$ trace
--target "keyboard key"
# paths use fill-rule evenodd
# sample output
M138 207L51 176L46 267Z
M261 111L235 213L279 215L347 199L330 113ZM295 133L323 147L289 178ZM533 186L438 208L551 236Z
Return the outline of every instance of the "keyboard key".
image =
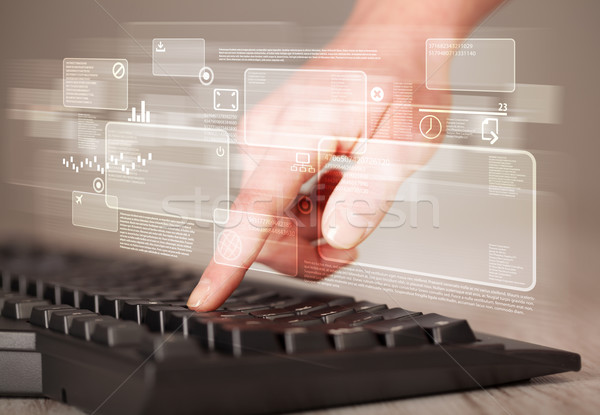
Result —
M76 337L90 341L96 325L101 322L112 321L117 321L113 317L94 314L85 314L80 316L74 317L69 330L69 334Z
M284 317L278 318L273 321L281 324L288 324L293 326L302 327L306 327L316 325L322 325L323 321L319 318L316 318L304 315L295 315L297 316Z
M271 309L270 305L259 303L254 303L238 302L230 304L224 305L224 309L230 311L241 311L249 313L252 311Z
M56 288L60 290L60 299L62 304L66 304L78 308L80 307L80 302L82 295L80 291L77 287L63 285Z
M122 320L131 320L136 322L139 324L143 324L145 320L147 309L150 306L165 305L159 301L145 300L126 300L123 305L123 307L120 315Z
M221 316L208 316L202 314L210 314L208 313L197 313L197 315L189 317L188 322L188 330L190 336L194 336L199 338L203 346L211 351L215 349L215 330L218 325L230 323L232 321L239 320L250 321L257 321L257 319L249 317L248 315L241 316L237 314L232 314L228 316L225 314Z
M410 317L415 317L423 315L421 312L416 312L399 308L393 308L391 309L386 309L374 311L371 311L371 314L382 316L386 320L396 319Z
M273 299L279 297L279 294L275 291L270 290L268 291L264 291L244 296L240 296L239 299L248 303L264 303L265 301Z
M327 333L320 331L310 331L305 328L297 327L298 328L293 328L282 330L281 335L283 339L284 348L286 353L290 354L330 350L332 346L329 340Z
M214 341L216 349L233 355L237 357L248 354L263 353L276 353L281 352L281 345L278 339L277 333L267 327L270 323L256 319L255 321L233 322L217 326L215 330Z
M89 310L96 313L100 313L100 305L105 296L114 296L118 295L115 291L97 290L84 290L82 293L82 297L80 301L80 308Z
M258 291L255 288L246 286L244 288L243 286L239 286L238 288L233 291L229 298L234 298L243 297L249 295L254 294Z
M65 334L69 334L69 330L71 325L74 318L79 316L93 314L91 311L87 310L73 309L67 310L58 310L52 313L49 324L49 328L52 330L64 333Z
M25 300L29 298L29 297L13 292L8 292L0 291L0 310L3 309L5 302L6 301L10 299L11 300Z
M17 292L22 295L26 295L27 293L27 278L23 275L18 275L18 274L12 276L11 286L11 290L15 292Z
M175 303L183 300L182 299L181 297L170 294L166 293L168 294L160 295L155 295L149 296L149 300L160 302L166 304ZM188 295L189 297L189 293L188 291Z
M212 311L210 312L195 312L195 315L199 318L219 319L220 318L243 318L247 319L250 317L247 313L236 311Z
M326 303L329 306L336 306L347 305L355 302L355 298L348 296L342 296L330 294L318 294L310 297L310 299Z
M321 318L324 323L330 323L334 322L338 318L355 312L352 305L337 305L321 309L308 313L309 317Z
M53 304L62 304L61 298L60 283L53 281L44 282L43 289L43 298L49 301Z
M18 274L6 271L2 271L2 287L3 291L7 292L11 292L23 294L26 292L20 292L20 285L19 281L20 279Z
M15 319L29 319L32 311L34 307L38 306L49 305L49 301L35 298L26 297L21 299L17 298L9 298L5 300L2 310L2 316Z
M427 333L431 341L437 344L466 343L477 341L474 334L466 320L450 318L433 313L420 316L415 318L415 322L423 328Z
M168 319L168 313L178 311L182 311L187 310L183 307L173 306L155 305L157 306L149 306L146 312L145 323L150 331L164 333L166 328L166 323Z
M227 298L223 304L223 307L232 304L246 304L248 303L244 301L239 299L240 298L231 297L231 296Z
M303 298L296 298L284 296L281 296L268 301L266 304L273 308L279 309L288 308L296 305L306 300Z
M42 279L37 278L35 279L28 279L27 284L26 295L37 298L42 299L43 295L44 283Z
M73 310L73 307L66 305L48 305L44 306L37 306L33 308L30 319L30 323L41 327L48 328L50 323L51 317L54 312L65 310Z
M379 341L374 333L359 327L353 328L333 328L326 330L332 340L336 350L341 351L371 348L379 345Z
M11 273L7 270L2 270L0 273L0 288L1 286L3 292L10 292L11 290Z
M188 337L189 333L189 319L198 314L194 311L190 310L184 310L180 311L175 311L168 314L165 331L174 332L176 331L181 333L184 337Z
M312 312L328 307L328 304L326 302L314 300L307 300L293 306L294 312L298 315L306 315Z
M354 309L357 313L360 312L367 311L372 312L384 310L388 308L387 305L383 304L379 304L367 301L359 301L354 305Z
M255 310L250 312L250 316L251 315L258 318L262 318L272 320L283 317L288 317L295 316L295 313L293 309L264 309L262 310Z
M187 339L179 334L165 334L167 335L149 334L143 336L138 347L138 349L144 357L151 357L154 361L177 360L186 360L192 358L199 358L203 353L200 344L194 339Z
M140 343L143 336L147 331L137 324L131 321L115 320L111 321L103 321L97 323L93 332L91 339L94 342L112 347L119 346L132 346Z
M124 296L103 296L101 300L99 308L100 314L104 315L108 315L119 319L125 301L130 300L138 300L138 297Z
M398 320L382 320L365 325L363 328L372 331L378 335L385 346L390 347L415 346L431 344L424 330L419 325L408 319L400 319Z
M165 305L176 306L177 306L188 309L187 308L187 300L185 301L172 301L165 304Z
M379 315L372 314L368 312L357 312L359 313L354 313L335 319L335 323L341 325L352 327L358 326L379 320L383 320L383 316Z

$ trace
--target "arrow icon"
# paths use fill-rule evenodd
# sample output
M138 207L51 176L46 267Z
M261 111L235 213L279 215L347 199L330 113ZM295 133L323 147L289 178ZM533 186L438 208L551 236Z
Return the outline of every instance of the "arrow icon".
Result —
M490 131L490 135L493 137L490 143L490 144L494 144L498 139L499 137L494 131Z
M486 118L482 123L482 140L486 141L490 141L491 146L499 139L498 130L498 118Z
M155 52L165 52L166 50L162 41L159 41L155 50L157 51Z

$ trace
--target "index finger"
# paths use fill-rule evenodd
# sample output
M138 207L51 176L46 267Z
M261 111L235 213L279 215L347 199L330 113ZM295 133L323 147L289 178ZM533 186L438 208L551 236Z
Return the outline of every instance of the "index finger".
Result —
M270 149L262 159L244 185L235 201L226 226L228 232L233 232L230 239L236 242L236 258L228 258L227 264L216 262L214 256L188 300L188 308L198 311L210 311L220 306L241 282L247 270L257 258L269 234L264 228L253 226L247 218L254 215L263 215L267 223L279 212L284 210L296 197L303 183L316 173L294 171L290 168L294 161L296 152L286 149ZM309 152L311 160L318 161L317 152ZM218 243L225 243L222 237Z

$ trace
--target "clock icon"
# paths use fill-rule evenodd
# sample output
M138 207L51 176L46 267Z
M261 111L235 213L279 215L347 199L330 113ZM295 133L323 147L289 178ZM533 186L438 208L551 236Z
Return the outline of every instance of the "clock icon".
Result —
M427 115L421 119L419 126L420 131L423 136L428 139L432 140L436 138L441 134L442 130L442 124L440 120L435 116L431 115Z

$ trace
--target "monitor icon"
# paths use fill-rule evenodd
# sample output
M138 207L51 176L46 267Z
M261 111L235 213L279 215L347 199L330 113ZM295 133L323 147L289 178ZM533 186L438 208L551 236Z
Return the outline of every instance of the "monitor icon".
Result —
M291 171L305 172L314 173L315 169L310 163L310 153L301 152L297 152L295 159L296 163L291 166Z

